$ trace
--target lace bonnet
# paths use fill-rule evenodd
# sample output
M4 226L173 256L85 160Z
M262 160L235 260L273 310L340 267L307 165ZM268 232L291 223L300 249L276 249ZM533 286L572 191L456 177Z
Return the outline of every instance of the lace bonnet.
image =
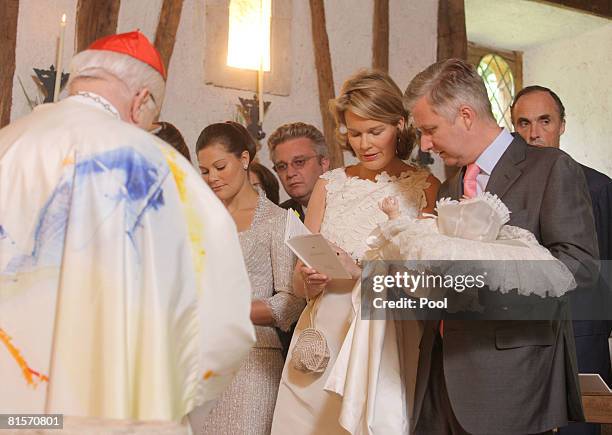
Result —
M463 199L459 201L444 198L436 202L436 208L438 216L437 222L439 232L447 236L479 241L495 241L502 226L509 221L510 212L503 202L495 195L488 192L484 192L471 199Z

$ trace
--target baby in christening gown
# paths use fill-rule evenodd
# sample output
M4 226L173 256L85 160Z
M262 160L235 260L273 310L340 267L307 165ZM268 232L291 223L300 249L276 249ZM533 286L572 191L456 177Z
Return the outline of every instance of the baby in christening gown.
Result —
M385 197L378 206L390 218L371 233L367 241L370 250L365 257L370 260L415 260L417 269L423 272L433 265L447 275L458 275L478 271L486 273L486 285L491 290L506 293L515 290L521 295L560 296L576 287L575 279L567 267L538 242L533 234L527 230L506 224L509 220L510 211L498 197L486 191L476 197L459 201L447 199L440 199L436 205L437 216L430 215L420 219L411 218L401 215L395 197Z

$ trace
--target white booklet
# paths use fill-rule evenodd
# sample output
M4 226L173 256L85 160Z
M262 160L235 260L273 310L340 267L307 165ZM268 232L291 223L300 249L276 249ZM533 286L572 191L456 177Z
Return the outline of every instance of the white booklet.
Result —
M286 221L285 234L285 242L289 247L303 263L309 267L314 269L332 279L351 279L350 273L344 268L335 251L326 239L320 234L312 234L305 226L293 210L289 209Z

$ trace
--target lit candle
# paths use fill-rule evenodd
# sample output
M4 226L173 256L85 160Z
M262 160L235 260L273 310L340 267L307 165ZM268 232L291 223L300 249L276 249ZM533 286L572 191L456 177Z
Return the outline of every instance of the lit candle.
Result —
M263 86L263 71L261 61L260 63L260 67L258 71L258 91L259 113L259 121L262 126L263 124L264 113Z
M66 23L66 14L64 13L61 18L59 42L56 61L56 72L53 101L57 102L59 98L62 70L62 59L63 55L64 39Z
M264 27L265 23L264 18L263 2L264 1L260 0L260 5L259 9L260 15L260 21L259 32L260 36L259 47L259 62L258 77L259 111L259 119L260 125L263 125L264 111L263 81L264 75L263 67L264 57L264 45L265 41L264 34Z

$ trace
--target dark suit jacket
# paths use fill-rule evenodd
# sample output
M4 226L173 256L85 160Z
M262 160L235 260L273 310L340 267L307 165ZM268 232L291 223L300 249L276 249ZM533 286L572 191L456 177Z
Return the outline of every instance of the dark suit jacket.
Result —
M504 320L448 320L444 324L443 353L445 382L455 416L463 428L469 433L504 434L536 433L567 424L568 419L579 421L584 420L578 384L573 335L570 322L563 320L536 321ZM512 212L509 224L527 229L573 272L579 284L590 284L597 273L597 249L593 218L586 182L579 165L566 154L558 149L530 147L517 135L492 171L486 190L499 196ZM417 423L428 380L430 358L436 331L436 326L429 322L422 337L413 423ZM462 170L442 184L438 196L459 199L462 195ZM559 318L570 318L567 301L554 301L558 306Z
M599 280L598 285L572 293L570 298L578 362L580 373L599 373L608 383L610 380L610 357L608 343L612 322L607 320L612 312L610 296L610 290L606 282L611 282L605 278ZM611 260L610 223L612 217L610 213L610 199L607 194L612 181L609 177L581 164L582 169L587 181L593 209L598 240L600 258L603 262ZM610 268L605 262L602 266L604 274Z
M298 212L301 221L303 222L305 217L305 215L302 207L301 204L292 198L280 204L279 206L284 209L289 209L291 208Z
M599 252L601 260L612 260L612 237L610 221L612 220L612 203L610 200L610 195L612 191L612 179L606 175L586 166L580 165L586 178L594 212L595 222L599 245Z

